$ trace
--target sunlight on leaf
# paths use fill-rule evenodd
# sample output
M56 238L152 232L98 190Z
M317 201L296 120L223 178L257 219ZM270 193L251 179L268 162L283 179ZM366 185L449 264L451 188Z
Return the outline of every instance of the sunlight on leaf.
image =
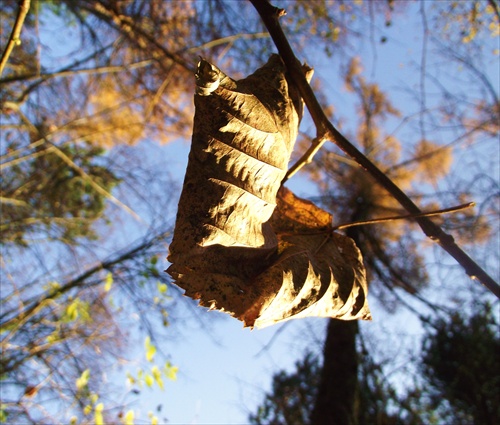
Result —
M130 410L125 414L124 419L124 424L127 425L134 425L134 411L132 410Z
M106 275L104 289L107 292L109 292L112 286L113 282L113 276L111 272L110 272Z
M145 377L145 382L147 386L151 388L152 387L154 383L154 377L148 374Z
M157 282L157 286L158 290L161 294L165 294L166 293L168 288L166 284L163 284L159 282Z
M150 417L151 425L158 425L159 423L158 417L153 414L153 412L149 411L148 414L149 419Z
M5 423L7 420L7 415L4 409L4 408L3 404L2 407L0 409L0 423ZM153 419L152 420L153 422Z
M126 375L127 379L127 384L132 385L134 385L136 382L136 380L128 371Z
M91 322L90 309L90 304L77 298L67 306L61 319L62 323L70 323L76 321L79 317L82 322Z
M71 303L71 304L67 306L64 317L63 321L69 321L69 322L73 321L77 319L79 314L78 311L78 298Z
M57 330L55 330L55 331L46 337L46 341L48 344L52 344L56 342L59 338L59 334Z
M177 377L178 367L176 366L171 366L173 365L169 362L168 361L165 365L164 369L164 373L167 378L171 380L175 381Z
M145 340L145 344L146 356L147 361L151 362L153 359L156 352L156 347L151 343L151 339L148 335Z
M153 376L159 387L163 390L164 388L162 377L162 374L160 370L157 366L154 366L151 370Z
M99 403L99 404L95 406L95 411L94 415L95 425L104 425L104 419L103 421L102 411L104 407L103 403Z
M47 284L43 286L43 289L49 291L57 291L61 286L58 282L54 281L52 281Z
M76 381L76 384L77 390L80 390L87 386L89 380L90 374L90 369L86 369Z

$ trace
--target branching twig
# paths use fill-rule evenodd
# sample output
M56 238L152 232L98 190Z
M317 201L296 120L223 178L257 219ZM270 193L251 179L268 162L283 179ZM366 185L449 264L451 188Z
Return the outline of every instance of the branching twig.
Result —
M107 198L116 205L122 208L131 215L138 221L143 221L139 215L133 210L128 206L122 202L96 182L88 173L79 166L68 156L61 150L56 146L52 144L52 151L64 162L70 167L74 169L78 174L94 188L94 190L106 198Z
M30 0L20 0L19 3L19 8L17 16L11 34L4 51L0 60L0 76L1 76L10 56L11 53L15 46L20 44L20 36L23 24L30 7Z
M12 311L3 310L0 314L0 322L2 326L7 329L16 324L18 320L22 320L28 316L32 316L41 306L50 301L53 300L75 288L79 287L91 277L104 270L113 270L113 268L126 261L132 259L138 254L144 252L151 247L168 236L169 231L160 231L155 235L145 238L136 245L134 245L130 248L122 250L114 254L107 259L96 264L92 267L62 285L52 289L40 295L34 296L25 302L22 311L18 313L15 317L11 317ZM95 285L100 284L101 280L96 280Z
M268 0L250 0L266 26L288 70L290 77L299 90L315 124L317 131L316 140L328 139L332 141L347 154L351 157L363 168L383 187L394 197L409 214L418 215L422 212L405 193L383 172L364 155L339 132L328 119L321 107L311 87L305 78L302 68L291 47L279 23L279 17L284 15L285 11L271 5ZM436 242L454 258L464 269L467 274L473 279L477 279L500 299L500 285L490 276L456 244L452 236L447 234L437 225L428 218L420 216L415 219L426 235L432 240Z
M311 145L305 153L301 157L288 171L285 177L282 182L282 184L298 172L301 168L310 163L311 163L314 156L319 150L327 140L327 138L316 138L312 141Z
M40 144L46 143L48 147L42 151L30 154L25 156L20 159L16 159L0 164L0 170L4 169L26 159L44 155L52 152L56 155L71 168L74 170L100 194L115 204L123 209L139 221L143 221L141 217L131 208L122 202L96 182L88 173L79 166L57 146L48 139L48 135L42 134L34 124L22 113L20 109L16 107L16 111L20 116L21 120L25 122L32 133L38 134L39 138Z

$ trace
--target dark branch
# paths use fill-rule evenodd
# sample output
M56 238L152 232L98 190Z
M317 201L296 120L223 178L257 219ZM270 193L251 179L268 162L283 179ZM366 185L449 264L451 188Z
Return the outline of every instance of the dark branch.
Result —
M311 87L305 78L302 68L291 47L279 23L279 17L284 15L285 11L271 5L268 0L250 0L266 26L288 70L290 77L299 90L316 126L317 132L316 139L328 138L353 159L363 168L383 187L394 197L409 214L418 215L423 213L404 192L383 172L364 155L338 131L328 119L321 107ZM452 236L446 233L437 225L428 218L420 216L415 219L426 235L432 240L436 242L458 262L472 279L477 279L500 299L500 285L489 275L456 244Z

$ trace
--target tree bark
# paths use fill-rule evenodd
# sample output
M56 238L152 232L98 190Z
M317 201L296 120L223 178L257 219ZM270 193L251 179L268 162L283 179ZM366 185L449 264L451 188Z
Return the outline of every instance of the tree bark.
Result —
M356 349L356 337L358 330L358 321L343 321L331 318L328 326L323 355L324 361L320 384L317 397L311 417L311 425L357 425L358 421L357 407L358 403L358 361Z

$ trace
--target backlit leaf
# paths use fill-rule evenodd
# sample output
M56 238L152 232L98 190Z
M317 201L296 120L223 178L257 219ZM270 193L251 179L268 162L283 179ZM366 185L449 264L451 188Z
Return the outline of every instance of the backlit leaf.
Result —
M330 215L309 202L301 200L285 189L278 193L287 170L302 113L302 102L296 88L288 82L283 63L278 55L272 55L267 64L245 79L235 82L214 66L203 60L198 64L194 127L191 150L177 215L176 225L168 259L172 264L167 271L188 296L200 300L200 305L224 311L243 321L245 325L262 327L292 318L316 316L344 319L370 319L366 299L367 287L361 255L351 239L332 232Z
M154 378L150 374L146 374L144 379L147 386L151 388L153 386L154 382Z
M153 367L151 370L152 376L153 374L154 379L160 388L160 389L164 390L164 386L162 378L162 374L160 370L157 366L153 366Z
M151 340L149 336L147 336L145 340L145 345L146 357L147 361L151 362L153 359L156 352L156 348L151 342Z
M164 369L164 373L167 378L171 380L175 381L177 376L178 368L177 366L171 366L173 365L169 362L168 361L165 365Z
M80 390L87 386L90 376L90 369L86 369L76 381L76 386L77 390Z
M134 419L135 415L133 410L129 410L125 415L123 421L125 425L134 425Z
M113 276L111 272L110 272L106 275L104 289L107 292L109 292L111 289L113 282Z
M103 414L102 416L102 411L104 407L103 403L100 403L95 406L94 416L95 424L96 425L104 425Z
M168 288L167 285L159 282L157 284L158 291L162 294L164 294L166 293Z

